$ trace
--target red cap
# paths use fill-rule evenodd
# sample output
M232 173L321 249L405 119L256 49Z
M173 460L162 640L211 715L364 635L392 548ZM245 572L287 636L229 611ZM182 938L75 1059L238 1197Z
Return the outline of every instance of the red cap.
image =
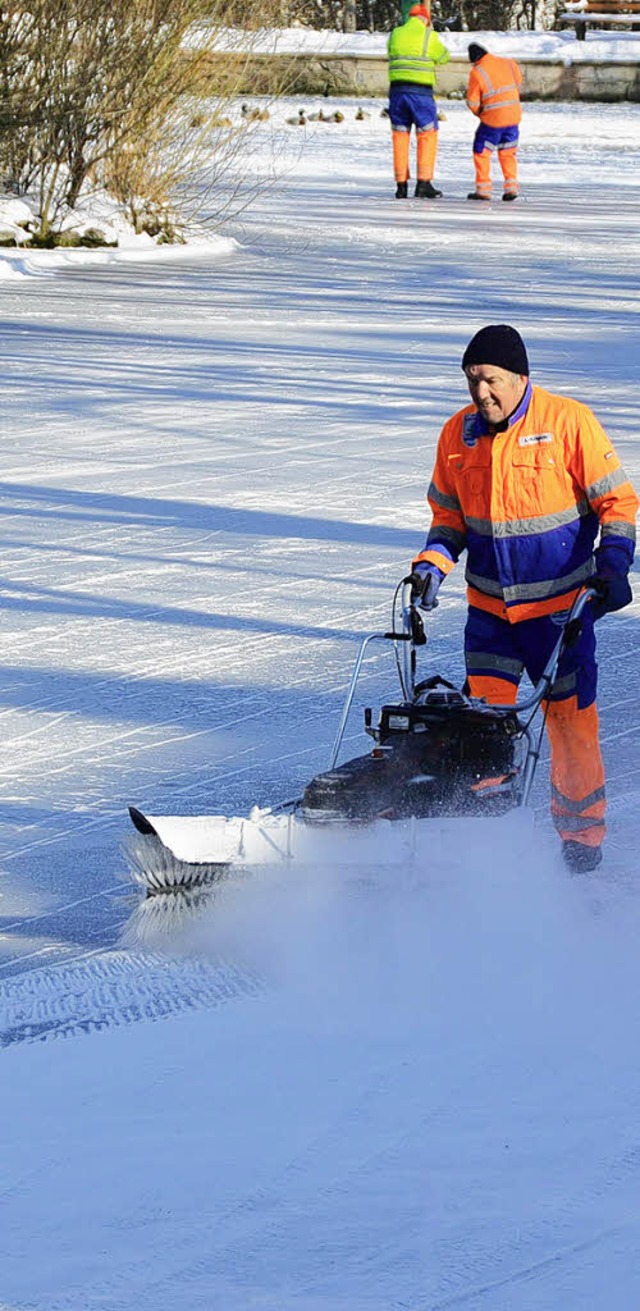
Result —
M417 16L430 21L431 15L429 8L423 4L414 4L409 11L409 17Z

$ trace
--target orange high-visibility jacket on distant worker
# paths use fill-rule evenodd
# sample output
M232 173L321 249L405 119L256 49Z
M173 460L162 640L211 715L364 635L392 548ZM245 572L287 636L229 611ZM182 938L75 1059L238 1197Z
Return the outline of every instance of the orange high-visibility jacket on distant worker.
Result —
M467 106L482 122L491 127L505 127L520 124L522 115L519 91L522 81L522 75L519 65L513 60L486 53L473 66L470 72L467 96Z
M434 516L425 547L417 558L434 564L448 574L466 547L468 603L514 623L565 610L594 573L593 547L600 532L600 543L614 544L624 558L625 571L634 552L637 497L604 430L586 405L530 385L507 430L490 436L477 410L469 405L452 417L442 429L428 499Z

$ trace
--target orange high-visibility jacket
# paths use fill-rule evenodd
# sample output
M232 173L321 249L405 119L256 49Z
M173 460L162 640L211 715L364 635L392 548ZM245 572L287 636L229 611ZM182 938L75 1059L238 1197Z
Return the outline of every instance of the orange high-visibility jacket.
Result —
M513 60L492 55L488 53L473 65L469 77L467 96L467 104L470 110L486 124L492 127L505 127L519 124L522 116L519 91L522 81L522 75L519 65Z
M466 547L468 603L514 622L565 610L595 572L593 549L600 532L599 559L605 551L616 572L626 574L633 558L638 500L610 441L592 412L582 403L533 387L505 432L490 436L474 406L465 407L446 423L440 436L432 482L427 496L434 516L424 551L415 560L434 564L448 574Z

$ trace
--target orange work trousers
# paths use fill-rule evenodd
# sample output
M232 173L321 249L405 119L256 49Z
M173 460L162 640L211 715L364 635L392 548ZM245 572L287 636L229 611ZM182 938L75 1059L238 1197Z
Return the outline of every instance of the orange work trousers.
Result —
M597 679L596 642L593 619L584 614L577 638L562 651L551 696L543 705L551 751L551 816L559 837L591 847L600 846L605 834L605 776L599 741L599 723L596 705ZM563 616L551 614L515 623L470 605L465 630L465 661L468 681L472 694L495 704L515 704L519 682L525 669L534 686L538 682L558 639Z
M433 129L423 130L417 129L417 179L421 181L432 180L434 174L438 140L437 131ZM394 175L397 182L406 182L410 176L409 156L410 150L410 132L403 130L392 130Z
M499 149L497 153L504 180L504 194L518 195L517 160L517 146L514 147ZM492 192L491 171L491 163L492 151L485 149L473 155L475 172L475 189L478 195L490 197Z
M605 774L599 742L599 719L595 702L585 708L579 708L577 695L565 699L543 703L551 752L551 815L554 826L562 840L572 840L587 846L600 846L605 836L606 799L605 794ZM498 676L468 674L467 681L472 696L483 697L490 703L509 705L516 703L517 685Z

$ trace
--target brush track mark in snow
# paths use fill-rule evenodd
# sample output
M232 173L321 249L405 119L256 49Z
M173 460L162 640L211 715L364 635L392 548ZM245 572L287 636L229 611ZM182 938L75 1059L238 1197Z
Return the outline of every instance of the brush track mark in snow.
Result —
M448 1311L452 1308L470 1306L480 1311L482 1307L488 1305L487 1299L497 1292L513 1290L517 1285L536 1282L540 1276L552 1274L556 1283L554 1297L558 1298L562 1293L556 1281L568 1264L583 1263L583 1259L597 1245L608 1240L619 1233L619 1229L600 1230L592 1236L565 1249L560 1249L505 1276L464 1290L449 1297L426 1303L416 1300L395 1303L391 1311ZM514 1304L501 1302L499 1311L507 1311ZM553 1306L559 1306L558 1301L554 1301Z
M142 1021L158 1020L190 1010L211 1008L239 998L254 996L262 990L259 978L229 963L212 964L188 958L182 960L160 955L134 955L123 952L93 954L91 959L70 965L64 962L50 969L34 970L3 986L0 1008L0 1049L18 1043L72 1036Z

